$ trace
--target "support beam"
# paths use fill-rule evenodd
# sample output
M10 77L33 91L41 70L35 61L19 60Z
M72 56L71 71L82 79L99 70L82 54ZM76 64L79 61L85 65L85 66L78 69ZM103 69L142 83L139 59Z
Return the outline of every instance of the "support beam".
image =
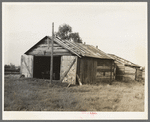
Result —
M52 23L52 40L50 41L52 41L51 45L52 43L51 54L51 59L50 72L50 83L52 83L53 78L52 80L53 77L53 47L54 33L54 23Z
M82 85L82 83L78 75L79 74L76 75L80 86Z
M111 59L111 66L110 79L110 83L109 83L111 86L112 82L112 65L113 61Z

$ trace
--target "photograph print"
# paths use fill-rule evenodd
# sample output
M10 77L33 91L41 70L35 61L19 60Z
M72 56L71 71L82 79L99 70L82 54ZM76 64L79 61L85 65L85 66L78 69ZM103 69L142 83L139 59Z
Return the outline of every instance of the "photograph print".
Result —
M7 119L12 118L8 114L15 114L16 111L22 117L21 112L25 112L24 116L29 112L42 112L41 113L48 112L43 117L49 113L49 115L56 112L60 112L67 117L78 119L90 119L101 118L104 114L111 113L116 115L122 112L131 114L137 112L131 117L147 118L148 106L147 65L148 67L147 38L147 2L110 2L84 3L80 2L64 3L58 3L52 2L42 3L23 2L25 3L6 2L2 2L2 21L3 65L3 105L3 117ZM77 114L72 114L70 113L77 112ZM60 114L58 113L57 119ZM49 116L53 118L55 116Z

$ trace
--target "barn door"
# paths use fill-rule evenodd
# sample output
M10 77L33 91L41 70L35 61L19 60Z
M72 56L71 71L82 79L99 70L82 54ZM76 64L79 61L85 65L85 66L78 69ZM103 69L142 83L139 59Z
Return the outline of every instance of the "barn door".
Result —
M66 82L70 84L75 84L76 82L76 76L77 62L77 57L75 56L62 56L61 59L61 64L60 75L60 79L62 79L62 82ZM67 69L70 69L66 76L64 78L65 73L69 70ZM71 66L71 70L70 68Z
M21 58L21 74L25 76L25 77L32 78L33 78L33 56L29 55L22 55Z

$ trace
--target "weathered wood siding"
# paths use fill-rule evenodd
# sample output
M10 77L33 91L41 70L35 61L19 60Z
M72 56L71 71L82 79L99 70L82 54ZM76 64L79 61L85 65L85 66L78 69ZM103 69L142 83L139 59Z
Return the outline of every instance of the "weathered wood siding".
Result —
M103 81L107 81L105 80L109 81L113 79L114 65L113 60L98 59L94 58L85 57L81 58L78 58L77 69L77 73L80 78L82 83L85 84L98 83L96 82Z
M119 81L126 80L136 80L136 76L139 77L139 71L137 74L137 69L134 67L126 66L123 64L116 62L115 61L116 65L116 80L121 80Z
M42 56L51 56L51 45L52 47L51 40L49 43L50 38L49 40L48 38L44 40L34 48L28 53L29 55ZM72 55L69 51L58 44L54 42L53 45L53 54L54 56L61 55L59 56L64 55L68 55L66 56L71 55Z
M115 69L114 61L113 60L101 59L97 59L97 68L96 77L97 81L112 81L114 78L114 67Z
M143 70L142 73L142 78L145 79L145 70Z
M123 78L125 71L125 66L123 64L115 62L116 64L116 80L123 80Z
M136 76L135 77L137 78L134 78L138 81L142 79L142 70L139 69L141 68L137 68L136 71Z
M136 74L136 68L127 66L125 66L124 80L135 80L136 76L135 78Z
M82 83L85 84L95 83L96 81L96 60L93 59L95 58L90 58L85 57L81 58L78 58L77 67L77 73L79 77L80 78Z
M62 82L66 82L70 84L76 84L76 76L77 62L77 56L61 56L61 63L60 74L60 78L61 80L64 75L66 71L67 71L74 59L76 59L75 63L73 65L66 76Z
M33 56L29 55L22 55L21 58L21 68L20 73L26 77L31 78L33 78Z

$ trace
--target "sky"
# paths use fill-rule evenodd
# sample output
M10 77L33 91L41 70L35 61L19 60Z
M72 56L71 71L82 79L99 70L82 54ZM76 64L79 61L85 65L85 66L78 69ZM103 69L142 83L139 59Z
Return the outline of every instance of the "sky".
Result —
M73 32L78 32L83 41L90 45L98 46L98 48L106 53L114 54L130 61L141 66L146 66L147 56L147 2L123 2L119 3L115 2L83 3L35 3L25 3L2 3L2 38L3 48L4 64L8 64L12 63L18 66L21 62L21 55L22 55L35 44L43 38L43 37L52 35L52 22L54 22L54 32L58 31L59 26L65 23L71 26Z

